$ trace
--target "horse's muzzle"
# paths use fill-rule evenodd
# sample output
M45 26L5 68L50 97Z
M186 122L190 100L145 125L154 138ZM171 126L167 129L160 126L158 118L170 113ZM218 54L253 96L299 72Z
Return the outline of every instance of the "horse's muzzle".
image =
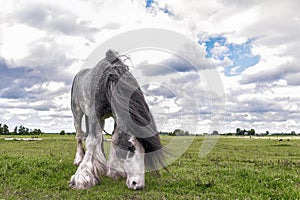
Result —
M126 184L129 189L140 190L144 189L145 185L144 181L134 180L127 179Z

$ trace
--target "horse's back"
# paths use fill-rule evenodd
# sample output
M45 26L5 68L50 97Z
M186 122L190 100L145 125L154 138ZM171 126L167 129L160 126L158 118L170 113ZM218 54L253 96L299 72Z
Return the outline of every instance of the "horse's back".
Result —
M91 110L90 110L95 103L95 96L97 92L96 90L100 90L98 92L104 93L103 88L99 88L99 85L104 85L102 84L98 84L102 81L103 83L103 74L105 70L106 69L111 67L113 62L116 58L112 51L108 51L106 57L107 58L102 59L94 68L90 69L84 69L78 72L73 81L71 96L71 108L73 112L79 109L80 109L85 113L83 114L89 115L89 114ZM103 102L105 97L103 95L101 101L102 102Z
M87 102L85 101L84 100L88 94L87 87L88 83L87 82L88 78L87 78L90 74L91 69L84 69L79 72L76 75L73 81L71 93L71 109L74 115L78 112L84 112L86 115L86 112Z
M106 68L111 67L115 60L118 60L118 53L112 50L108 50L106 53L106 57L99 61L94 68L88 69L84 69L78 72L75 77L73 81L72 92L72 94L79 92L80 90L87 89L93 90L97 88L96 87L102 76Z

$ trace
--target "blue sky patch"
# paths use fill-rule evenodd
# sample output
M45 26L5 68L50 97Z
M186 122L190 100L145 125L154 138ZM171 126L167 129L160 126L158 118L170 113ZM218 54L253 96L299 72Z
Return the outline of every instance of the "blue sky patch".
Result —
M240 44L228 43L225 37L221 36L216 36L218 37L213 37L211 38L207 41L205 41L207 54L206 57L209 58L215 57L213 58L217 59L222 60L226 57L228 57L231 61L232 59L233 64L225 67L224 74L227 76L231 76L238 75L243 72L247 68L256 64L259 62L260 56L255 56L251 54L252 40L251 39L246 42L242 44ZM224 47L225 50L222 55L214 56L214 48L216 43L218 43L219 47Z
M155 1L153 0L146 0L146 8L147 8L151 7L153 2Z
M208 41L205 42L207 48L206 49L207 53L206 57L209 58L213 57L212 56L212 50L214 47L215 43L218 43L223 46L225 45L226 39L226 38L221 36L219 37L210 38Z
M174 13L173 13L169 10L167 6L163 8L160 8L160 10L167 14L171 16L174 16ZM146 0L146 8L150 8L153 6L151 5L155 3L155 1L153 0Z

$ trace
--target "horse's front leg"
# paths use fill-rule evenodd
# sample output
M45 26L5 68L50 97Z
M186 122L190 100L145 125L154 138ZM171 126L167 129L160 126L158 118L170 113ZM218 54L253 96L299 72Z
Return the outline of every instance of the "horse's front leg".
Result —
M123 167L124 163L123 163L118 159L117 154L117 150L118 146L117 145L119 137L118 129L116 124L115 122L114 128L110 150L107 166L107 174L105 174L109 177L116 179L120 177L126 177L126 173L124 171Z
M70 183L70 187L78 189L86 189L94 186L100 182L100 174L106 174L106 161L105 156L103 150L103 146L102 128L100 128L104 126L104 120L100 126L96 118L89 117L89 132L88 136L86 140L86 152L84 158L80 164L75 174L71 178Z
M80 136L76 136L77 142L77 148L75 157L74 162L74 164L75 166L79 166L83 159L85 154L85 152L83 148L83 139L81 135Z

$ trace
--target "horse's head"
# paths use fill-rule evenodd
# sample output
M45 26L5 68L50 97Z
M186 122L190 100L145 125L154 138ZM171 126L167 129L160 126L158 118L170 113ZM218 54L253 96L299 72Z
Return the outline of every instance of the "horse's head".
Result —
M116 131L116 129L113 136L113 144L111 153L116 156L109 157L114 160L110 160L109 163L110 172L110 176L114 177L123 176L127 177L126 184L128 188L138 190L144 188L145 184L145 160L144 162L145 156L145 152L144 148L135 136L130 135L120 130Z
M124 168L127 173L127 177L126 184L128 188L133 189L143 189L145 185L145 177L144 172L145 174L144 154L145 152L143 147L139 142L134 136L131 136L130 140L129 138L129 143L130 143L128 147L129 151L127 154L127 157L124 163Z

